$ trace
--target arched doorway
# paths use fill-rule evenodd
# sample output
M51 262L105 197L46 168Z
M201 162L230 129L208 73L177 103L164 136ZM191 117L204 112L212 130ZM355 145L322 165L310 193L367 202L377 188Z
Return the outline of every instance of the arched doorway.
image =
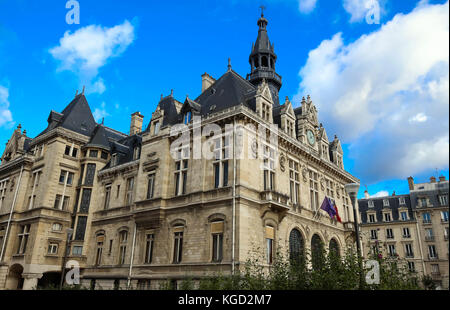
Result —
M333 238L330 240L329 247L329 252L336 257L338 257L340 256L339 245L337 241Z
M289 257L291 261L296 262L301 262L299 261L303 258L304 252L304 240L299 230L295 229L294 229L290 232L289 241Z
M38 288L43 289L58 288L60 283L61 273L59 272L47 272L43 274L42 278L39 279L37 285Z
M323 252L323 242L319 235L315 234L312 236L311 243L312 268L316 269L321 267L324 261Z
M19 290L23 288L24 278L23 280L22 274L24 269L23 268L20 264L13 264L9 269L8 278L7 276L6 285L6 289L13 290Z

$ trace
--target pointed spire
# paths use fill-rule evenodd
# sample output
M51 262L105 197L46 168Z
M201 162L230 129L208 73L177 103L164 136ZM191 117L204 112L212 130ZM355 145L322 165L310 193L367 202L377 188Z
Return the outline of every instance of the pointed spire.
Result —
M231 71L232 68L231 63L231 58L228 58L228 71Z
M85 91L85 86L83 84L82 95L84 95Z

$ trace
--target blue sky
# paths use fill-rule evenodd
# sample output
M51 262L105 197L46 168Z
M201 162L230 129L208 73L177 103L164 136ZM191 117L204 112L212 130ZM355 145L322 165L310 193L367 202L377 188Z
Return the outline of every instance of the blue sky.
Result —
M206 72L218 79L226 70L229 56L234 70L244 76L249 72L248 57L252 42L256 40L261 3L266 6L265 17L269 20L268 31L278 56L277 72L284 77L280 98L288 96L297 107L302 96L310 94L319 110L319 117L331 140L336 133L343 141L345 168L361 180L362 193L366 184L371 195L385 192L408 193L406 177L413 175L417 182L426 182L431 175L444 174L448 179L448 106L448 1L340 0L332 1L318 0L146 1L80 0L80 24L66 24L66 0L49 1L0 0L0 140L5 144L19 123L31 138L44 130L50 110L62 111L82 85L86 85L87 100L99 122L103 116L106 125L128 133L131 112L139 111L145 116L144 123L148 123L161 95L168 95L173 88L177 100L197 97L201 89L201 75ZM367 4L375 1L380 9L380 24L366 22Z

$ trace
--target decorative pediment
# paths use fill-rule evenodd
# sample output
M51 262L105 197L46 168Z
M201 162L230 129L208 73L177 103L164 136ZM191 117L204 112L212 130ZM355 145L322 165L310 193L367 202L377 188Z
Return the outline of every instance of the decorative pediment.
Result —
M264 78L262 83L258 85L257 92L256 94L263 97L268 101L272 103L273 103L273 100L268 83L267 82Z

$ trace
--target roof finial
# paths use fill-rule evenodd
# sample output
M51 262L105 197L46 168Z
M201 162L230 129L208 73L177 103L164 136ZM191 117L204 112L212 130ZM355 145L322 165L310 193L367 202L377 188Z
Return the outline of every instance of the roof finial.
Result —
M102 121L101 124L104 125L104 117L102 117Z
M85 86L83 84L82 95L84 95L85 91Z
M260 6L261 12L261 17L264 17L264 10L267 8L263 5Z
M78 88L76 91L75 98L78 94Z
M170 94L172 97L174 92L173 89L171 89L171 94Z
M228 58L228 71L230 71L232 67L231 64L231 58Z
M160 100L164 99L163 98L163 94L161 94Z

